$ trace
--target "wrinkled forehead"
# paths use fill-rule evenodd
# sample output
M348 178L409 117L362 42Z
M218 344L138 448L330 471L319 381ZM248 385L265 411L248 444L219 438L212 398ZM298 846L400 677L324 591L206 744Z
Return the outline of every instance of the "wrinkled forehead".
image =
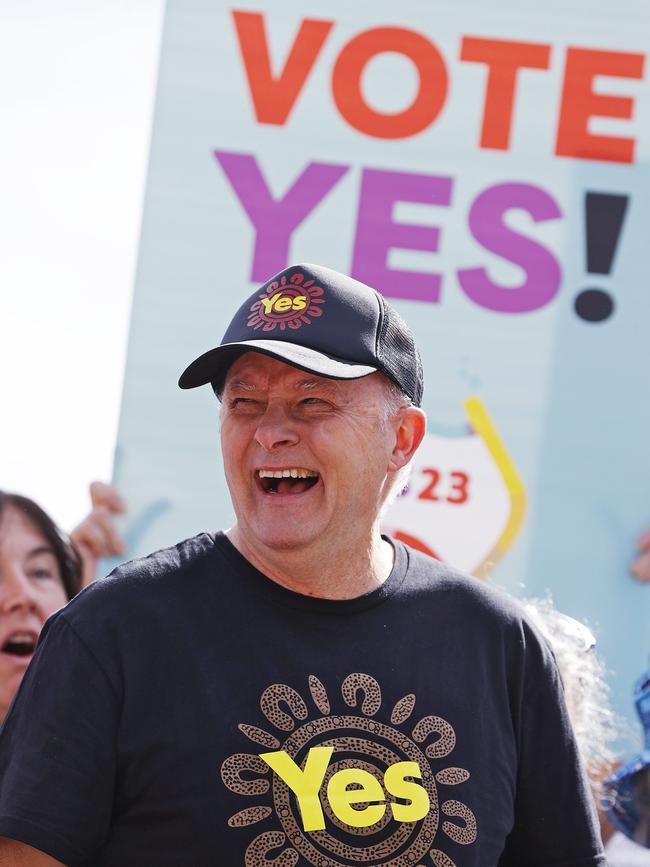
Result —
M254 351L250 351L239 357L230 367L225 377L223 393L237 389L248 390L252 389L265 390L276 385L308 391L310 390L348 396L363 395L368 393L367 380L383 379L382 375L376 373L359 379L347 380L325 377L310 371L303 370L278 359ZM374 382L369 385L373 391Z
M315 374L301 370L285 362L265 354L253 351L248 351L239 356L230 366L224 379L224 389L230 387L236 382L263 383L272 379L325 379Z
M21 510L10 504L5 506L0 514L0 545L3 549L12 548L36 548L53 552L50 544L46 537L32 518Z

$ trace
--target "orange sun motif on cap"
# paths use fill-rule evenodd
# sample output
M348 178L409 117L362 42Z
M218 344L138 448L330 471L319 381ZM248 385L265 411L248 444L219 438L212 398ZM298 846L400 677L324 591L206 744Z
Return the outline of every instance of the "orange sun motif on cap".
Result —
M325 302L323 288L315 283L313 279L305 279L304 273L296 272L287 280L286 276L271 282L251 306L247 326L256 330L261 328L265 332L272 331L279 327L281 331L289 328L294 330L311 323L312 319L322 315L322 306Z

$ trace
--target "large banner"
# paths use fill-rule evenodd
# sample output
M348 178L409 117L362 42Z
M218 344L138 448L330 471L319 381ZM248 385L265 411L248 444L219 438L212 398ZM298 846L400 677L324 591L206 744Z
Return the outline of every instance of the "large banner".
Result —
M187 362L219 342L231 315L253 288L292 262L319 262L377 287L412 325L423 356L429 429L408 488L386 517L387 530L447 562L523 596L552 593L558 607L595 625L612 677L617 710L630 713L632 683L647 659L650 592L626 574L635 536L650 520L650 289L648 264L650 109L646 57L650 7L642 0L599 5L587 0L506 3L463 0L351 3L338 0L233 5L217 0L168 0L114 480L131 505L126 532L132 557L233 521L218 447L218 406L209 388L182 393L175 384Z

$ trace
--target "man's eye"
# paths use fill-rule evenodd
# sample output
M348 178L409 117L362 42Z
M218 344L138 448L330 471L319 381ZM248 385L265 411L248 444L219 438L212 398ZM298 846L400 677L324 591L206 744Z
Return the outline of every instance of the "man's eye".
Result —
M49 569L45 568L32 569L31 576L38 579L50 579L54 577L53 573Z
M324 405L322 406L328 405L326 401L320 398L314 397L310 397L302 400L301 403L308 405Z

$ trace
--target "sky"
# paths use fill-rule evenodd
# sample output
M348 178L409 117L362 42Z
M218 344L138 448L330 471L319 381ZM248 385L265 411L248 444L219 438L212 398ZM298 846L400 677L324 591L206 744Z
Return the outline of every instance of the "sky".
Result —
M0 141L0 330L1 411L0 420L0 488L31 496L65 529L70 530L89 509L88 485L92 479L111 480L152 121L163 14L162 0L4 0L0 4L0 108L3 132Z

